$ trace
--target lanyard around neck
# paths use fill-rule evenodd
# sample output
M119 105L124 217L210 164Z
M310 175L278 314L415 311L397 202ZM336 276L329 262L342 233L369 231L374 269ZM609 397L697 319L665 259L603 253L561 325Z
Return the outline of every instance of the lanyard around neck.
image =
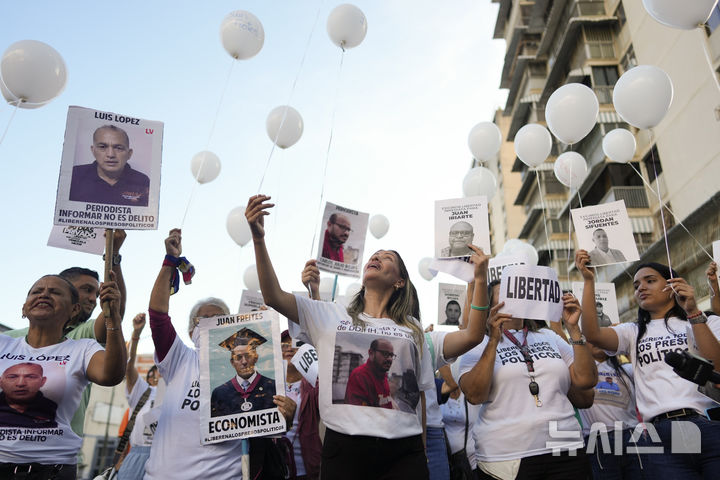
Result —
M528 327L523 327L524 338L522 344L518 341L512 333L505 329L503 331L504 335L516 346L518 347L522 355L527 368L528 372L533 373L534 371L533 360L530 354L529 349L527 345L528 335Z

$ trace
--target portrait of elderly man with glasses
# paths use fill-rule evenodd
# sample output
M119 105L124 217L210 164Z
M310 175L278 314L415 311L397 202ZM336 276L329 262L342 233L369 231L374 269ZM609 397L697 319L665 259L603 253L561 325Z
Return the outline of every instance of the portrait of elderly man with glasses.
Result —
M376 339L371 342L366 363L355 368L350 374L346 390L344 403L353 405L370 406L393 409L388 377L388 373L396 357L392 343L385 339Z
M448 257L469 256L473 253L467 245L471 245L474 238L474 233L472 225L470 223L463 221L459 221L452 225L449 232L449 246L442 249L441 252L441 257Z

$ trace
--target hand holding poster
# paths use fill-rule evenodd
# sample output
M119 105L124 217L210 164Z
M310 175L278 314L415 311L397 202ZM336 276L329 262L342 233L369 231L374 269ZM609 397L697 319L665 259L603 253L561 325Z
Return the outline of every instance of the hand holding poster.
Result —
M579 248L588 251L590 258L590 265L599 266L639 260L639 255L632 231L632 227L626 209L624 200L598 205L585 207L571 210L574 225L576 232Z
M616 296L615 287L614 283L595 283L595 305L599 327L607 327L620 323L619 315ZM572 289L573 293L582 303L584 287L584 282L572 282ZM580 321L582 324L582 317Z
M71 106L68 111L54 219L54 225L75 225L108 228L139 229L157 229L163 130L163 122L151 121L118 114Z
M273 395L285 391L284 373L282 363L278 313L268 310L244 314L220 316L201 319L199 325L200 340L201 444L216 443L231 439L246 438L284 432L286 423L285 419L273 402Z
M557 277L557 273L553 268L541 266L513 265L504 268L501 280L499 302L506 302L500 311L511 314L514 318L542 320L556 322L561 320L563 308L562 293Z
M465 303L467 294L466 286L453 284L441 283L439 285L438 314L438 325L459 326L462 316L462 312L465 307Z
M457 199L440 200L435 202L435 258L444 258L463 257L473 255L468 244L474 244L487 253L491 252L489 233L489 222L487 200L486 196L476 196Z
M320 270L354 277L360 277L360 273L369 217L367 213L360 212L326 202L321 231L317 260L317 265Z
M79 226L53 226L47 245L54 247L84 252L99 255L103 253L105 246L104 229Z

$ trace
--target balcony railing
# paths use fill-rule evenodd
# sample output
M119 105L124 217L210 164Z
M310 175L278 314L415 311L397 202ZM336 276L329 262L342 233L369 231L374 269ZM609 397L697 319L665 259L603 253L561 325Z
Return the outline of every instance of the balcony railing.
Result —
M601 85L599 86L594 86L593 89L597 97L599 104L613 104L613 90L614 86L609 86Z
M611 187L600 203L607 203L619 200L624 200L627 208L649 208L648 198L644 187L640 186L624 186L622 187Z

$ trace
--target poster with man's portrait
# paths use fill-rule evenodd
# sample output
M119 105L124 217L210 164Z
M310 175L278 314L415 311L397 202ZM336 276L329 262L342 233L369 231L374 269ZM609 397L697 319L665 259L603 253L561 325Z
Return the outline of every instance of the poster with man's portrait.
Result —
M317 260L317 265L320 270L352 277L361 277L362 260L369 219L369 214L343 207L326 201L319 237L319 242Z
M461 322L467 294L467 287L464 285L441 283L439 285L438 310L438 325L459 326Z
M575 209L570 209L576 234L579 248L588 251L590 258L590 265L597 266L629 262L639 260L639 255L633 234L631 223L623 200Z
M615 285L612 283L595 283L595 305L599 327L608 327L620 323L620 319L616 296ZM572 293L582 302L584 286L584 282L572 282ZM580 321L582 324L582 317Z
M467 246L473 244L489 254L491 250L489 232L488 204L486 196L476 196L457 199L440 200L435 202L435 258L453 258L470 256L474 252Z
M59 426L56 419L59 402L63 400L66 385L65 368L57 362L47 362L43 355L41 362L34 358L21 355L15 357L24 357L29 361L0 361L0 428L47 429L55 429ZM27 432L29 441L42 442L39 438L35 441L35 434L31 431ZM51 432L49 436L55 436L57 432Z
M69 106L56 201L54 224L103 228L115 228L145 230L157 229L163 133L163 123L110 112L101 111L75 106Z
M417 348L411 338L344 331L338 331L336 335L336 347L332 372L332 404L340 404L398 410L415 415L420 399L420 392L418 380L415 372L419 371L416 364Z
M104 251L105 245L104 229L98 228L78 226L63 226L53 225L47 245L54 247L94 254L98 255L102 255Z
M285 392L278 313L270 310L242 314L218 316L200 320L200 378L201 444L212 444L232 439L245 438L280 433L285 430L285 419L273 402L273 395Z
M254 311L258 311L264 304L264 300L262 295L260 292L246 289L242 291L239 309L238 310L239 313L245 313Z

